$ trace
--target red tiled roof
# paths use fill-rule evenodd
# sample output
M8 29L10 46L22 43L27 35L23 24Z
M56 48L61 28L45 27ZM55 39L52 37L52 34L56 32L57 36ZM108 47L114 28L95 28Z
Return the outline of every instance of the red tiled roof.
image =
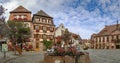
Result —
M39 11L35 14L33 15L45 16L43 17L48 17L53 18L50 16L42 10L41 10Z
M119 31L120 27L120 24L118 24L118 30L117 31L117 26L115 25L113 25L107 26L100 31L97 35L97 36L104 35L111 35L116 34L120 34L120 29Z
M9 13L16 13L20 12L25 13L23 12L27 13L25 12L30 13L32 12L28 10L22 6L20 6L18 7Z

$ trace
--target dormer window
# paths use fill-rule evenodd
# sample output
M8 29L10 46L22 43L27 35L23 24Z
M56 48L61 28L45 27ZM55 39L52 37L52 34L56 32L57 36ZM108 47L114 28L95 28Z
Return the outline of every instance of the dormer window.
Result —
M51 24L51 20L49 18L48 23Z
M42 21L44 23L47 21L43 18Z
M39 18L36 18L35 21L38 22L39 22Z

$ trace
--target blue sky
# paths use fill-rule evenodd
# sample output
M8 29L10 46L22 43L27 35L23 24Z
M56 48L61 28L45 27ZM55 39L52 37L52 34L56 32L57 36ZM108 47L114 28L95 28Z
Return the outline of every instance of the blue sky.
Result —
M90 38L91 34L96 33L98 33L105 25L109 25L116 24L116 22L118 19L120 23L120 0L0 0L0 4L4 6L7 10L8 9L5 14L5 15L8 20L9 12L10 11L14 9L18 6L21 5L25 7L29 10L32 11L33 14L40 10L44 10L47 13L54 18L54 22L56 26L59 26L60 23L63 23L65 26L67 28L72 32L79 34L82 38L86 39Z

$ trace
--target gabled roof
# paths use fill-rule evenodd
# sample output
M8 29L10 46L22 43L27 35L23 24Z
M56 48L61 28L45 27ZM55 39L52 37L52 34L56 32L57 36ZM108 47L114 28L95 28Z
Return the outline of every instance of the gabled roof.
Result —
M28 10L22 6L20 6L18 7L9 13L30 13L32 12Z
M115 25L113 25L107 26L100 31L97 35L97 36L102 35L111 35L116 34L120 34L120 29L119 31L120 27L120 24L118 24L118 30L117 31L117 26Z
M53 18L50 16L42 10L41 10L39 11L35 14L33 15L43 16L44 17L48 17Z

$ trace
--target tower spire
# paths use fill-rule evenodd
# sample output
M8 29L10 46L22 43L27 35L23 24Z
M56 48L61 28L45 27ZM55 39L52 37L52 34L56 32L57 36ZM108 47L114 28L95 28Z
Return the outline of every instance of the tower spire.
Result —
M117 31L119 26L118 23L119 23L117 19L116 29Z

